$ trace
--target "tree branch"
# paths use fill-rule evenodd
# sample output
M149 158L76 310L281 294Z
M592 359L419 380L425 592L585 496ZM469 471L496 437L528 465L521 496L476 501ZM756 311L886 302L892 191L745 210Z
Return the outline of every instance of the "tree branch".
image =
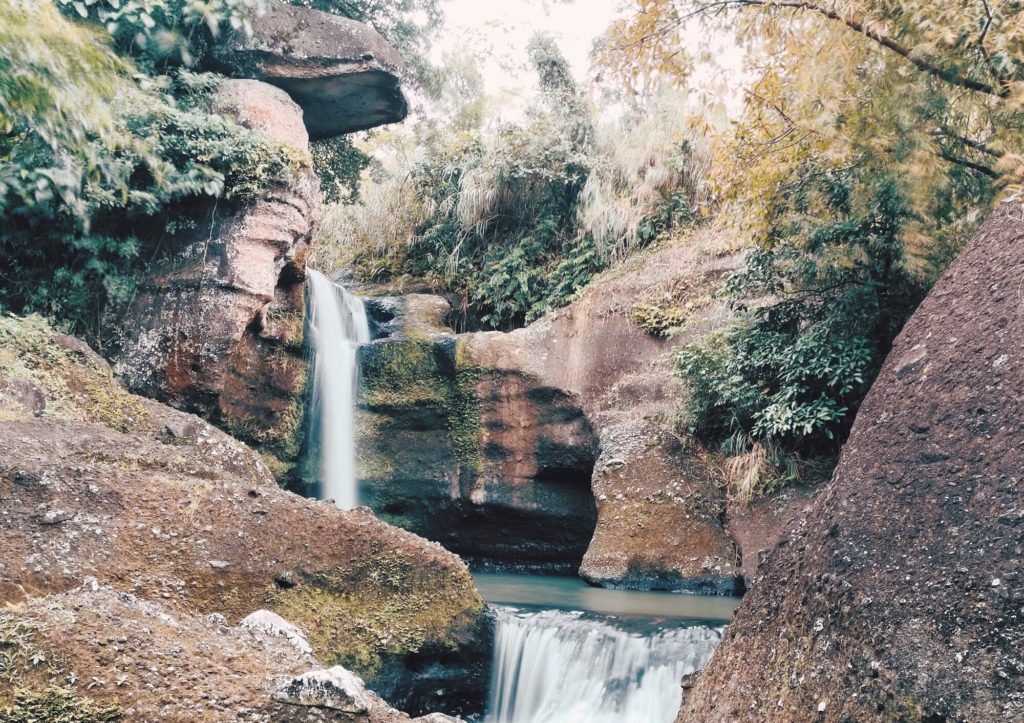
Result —
M701 2L694 11L685 17L694 17L701 14L725 10L731 7L742 8L752 7L792 9L811 12L843 24L850 29L868 38L904 58L920 70L952 84L969 90L1002 98L1010 96L1009 88L1004 85L997 86L962 74L955 69L943 67L914 54L914 49L868 26L864 22L853 17L844 16L832 7L826 7L810 0L715 0L711 2Z
M983 174L997 181L1000 177L999 173L992 169L979 163L955 156L945 149L940 149L939 156L943 159L954 164L962 166Z

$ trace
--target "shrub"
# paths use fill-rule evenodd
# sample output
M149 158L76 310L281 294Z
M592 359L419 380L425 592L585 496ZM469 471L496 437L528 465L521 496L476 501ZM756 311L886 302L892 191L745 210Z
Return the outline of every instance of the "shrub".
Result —
M797 204L820 204L830 212L822 221L808 216L804 233L778 237L750 253L745 268L728 279L726 290L740 314L736 327L705 338L682 349L678 356L678 371L691 389L686 412L690 429L714 440L740 435L752 445L774 445L797 453L832 454L846 437L855 414L900 328L924 294L924 283L909 274L903 263L901 228L908 212L895 182L869 171L827 175L804 190L805 197L796 199ZM867 184L869 202L858 207L851 204L850 184Z

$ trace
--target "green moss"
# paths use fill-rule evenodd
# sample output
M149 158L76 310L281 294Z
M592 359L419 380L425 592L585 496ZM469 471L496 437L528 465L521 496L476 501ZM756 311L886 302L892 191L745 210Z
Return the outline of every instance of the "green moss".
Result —
M218 426L232 436L246 443L259 453L281 487L287 487L301 477L299 469L306 428L308 391L311 369L305 358L276 348L269 356L271 362L279 367L276 378L291 380L290 388L280 391L286 396L287 402L280 412L266 414L257 418L236 418L225 412L217 421Z
M0 707L0 719L8 723L113 723L122 719L122 713L118 707L96 703L90 698L77 696L72 689L61 687L51 686L41 689L29 688L16 691L10 706L5 708Z
M94 361L89 356L69 350L56 341L53 330L43 318L34 315L24 318L0 317L0 373L6 378L28 382L42 391L46 399L45 416L59 418L97 422L121 432L156 431L150 414L140 399L129 393L116 382L109 368ZM9 400L0 398L6 416L19 415L18 405Z
M72 688L62 687L58 682L73 677L53 651L45 650L36 640L39 630L36 624L20 618L16 606L0 612L0 721L7 723L110 723L122 719L118 707L98 704L86 697L79 697Z
M427 339L402 339L376 345L370 349L371 353L363 361L363 373L362 403L370 409L400 410L426 405L440 405L446 397L447 376L438 360L434 343Z
M475 625L484 606L466 571L428 565L398 549L377 545L356 568L306 576L302 584L278 593L274 609L306 632L319 660L327 665L342 664L371 681L388 662L425 649L456 651L460 644L461 634Z
M478 471L481 457L480 442L481 432L480 409L477 385L484 371L469 358L464 340L453 341L451 337L435 338L408 338L375 345L363 361L361 403L370 410L387 414L394 414L417 408L429 407L438 409L444 417L455 458L462 469Z
M477 387L482 375L482 369L471 360L468 354L464 340L460 339L456 342L455 357L455 380L450 384L443 407L445 411L448 428L454 455L461 468L474 472L479 471L481 460L481 417L479 397Z

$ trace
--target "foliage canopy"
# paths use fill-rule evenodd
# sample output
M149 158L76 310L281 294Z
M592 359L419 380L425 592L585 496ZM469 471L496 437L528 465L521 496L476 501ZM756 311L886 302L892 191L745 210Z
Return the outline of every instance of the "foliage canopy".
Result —
M745 269L732 277L724 291L738 311L736 328L683 350L678 365L691 390L689 417L691 427L719 440L741 435L748 443L816 453L831 451L841 442L895 335L934 279L969 238L1003 186L1016 184L1024 167L1024 27L1021 3L945 2L923 0L635 0L635 13L610 28L601 46L605 65L630 87L651 76L684 80L693 66L680 41L686 30L701 27L706 38L732 35L745 51L751 82L744 90L743 116L718 147L714 175L725 213L754 244Z

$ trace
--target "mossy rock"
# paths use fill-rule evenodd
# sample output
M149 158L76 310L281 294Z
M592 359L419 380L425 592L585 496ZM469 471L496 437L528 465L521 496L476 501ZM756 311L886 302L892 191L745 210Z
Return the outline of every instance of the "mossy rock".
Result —
M155 432L156 428L151 415L141 400L118 385L108 365L82 342L54 331L47 321L38 316L21 317L0 317L0 416L8 422L32 416L99 423L121 432ZM35 390L41 401L41 409L27 404L25 390Z
M302 583L278 594L274 606L276 612L305 630L318 658L327 665L341 664L371 682L387 668L422 652L453 653L459 651L478 624L485 607L466 570L427 566L401 549L379 545L357 565L350 568L304 575Z
M454 454L461 468L473 471L479 470L481 451L480 401L476 388L483 372L470 359L463 340L451 335L437 335L432 337L389 339L365 346L361 351L362 388L360 394L360 405L374 413L395 416L417 409L434 408L444 417Z

